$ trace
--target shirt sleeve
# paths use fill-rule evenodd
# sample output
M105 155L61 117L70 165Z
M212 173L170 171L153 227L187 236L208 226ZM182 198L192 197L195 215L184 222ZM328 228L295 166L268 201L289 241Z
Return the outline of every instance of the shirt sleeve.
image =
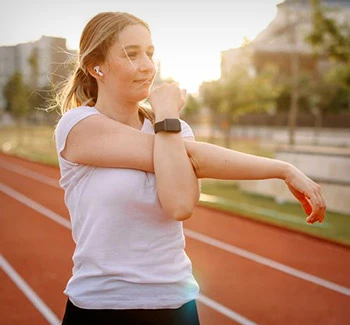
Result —
M195 136L193 131L189 125L188 123L183 120L180 119L181 127L181 134L183 138L186 137L192 137L194 138Z
M79 122L85 118L92 115L99 114L97 110L91 107L85 106L82 107L74 108L70 110L63 114L58 123L55 130L55 137L56 147L58 158L60 163L62 162L66 164L75 166L79 164L67 160L61 156L61 153L64 149L66 145L66 141L69 133L74 126Z

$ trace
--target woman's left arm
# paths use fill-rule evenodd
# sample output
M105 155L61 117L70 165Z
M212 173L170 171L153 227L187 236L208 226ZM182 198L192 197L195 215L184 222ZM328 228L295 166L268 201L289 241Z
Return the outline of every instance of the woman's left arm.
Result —
M248 154L217 146L209 143L184 141L187 152L192 162L198 178L208 178L228 180L258 180L275 178L284 180L290 191L299 201L308 217L306 221L312 224L317 221L322 222L324 218L326 207L325 202L322 196L320 186L309 178L293 165L283 161Z

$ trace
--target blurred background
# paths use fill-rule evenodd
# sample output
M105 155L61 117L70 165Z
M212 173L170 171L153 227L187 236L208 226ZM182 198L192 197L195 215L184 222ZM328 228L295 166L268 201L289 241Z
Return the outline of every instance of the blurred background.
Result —
M91 17L102 11L127 11L144 19L150 24L156 50L158 71L155 83L175 81L188 90L188 98L181 117L193 127L197 141L211 142L232 149L291 162L321 185L328 207L326 222L309 226L300 207L281 180L253 181L227 181L203 180L201 204L235 212L241 215L349 245L350 237L350 0L336 1L322 0L248 1L189 1L163 2L157 1L118 3L106 0L65 3L37 2L30 7L24 2L16 0L4 5L0 19L0 151L58 167L53 134L55 126L60 116L57 108L49 108L57 86L72 73L80 35L84 26Z

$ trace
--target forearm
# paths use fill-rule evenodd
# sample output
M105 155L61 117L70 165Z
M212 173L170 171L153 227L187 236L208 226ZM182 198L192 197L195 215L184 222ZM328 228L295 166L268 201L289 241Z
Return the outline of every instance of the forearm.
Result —
M194 208L198 202L200 194L198 181L185 147L185 143L180 133L173 133L159 132L154 137L154 146L153 153L154 171L156 179L158 195L160 201L163 209L170 215L177 220L184 220L190 217Z
M239 152L208 143L200 142L191 142L185 141L186 150L194 166L197 178L208 178L232 180L253 180L276 178L285 179L286 176L290 167L288 163L279 160L262 157Z
M65 149L61 153L65 159L80 164L102 167L129 168L154 173L156 160L158 169L158 180L161 185L160 173L164 174L164 170L168 172L166 185L172 184L172 180L181 178L180 186L184 186L187 179L192 185L191 174L189 167L191 162L198 178L237 179L249 179L284 178L283 174L284 168L288 164L273 160L245 154L207 143L183 140L180 134L150 134L133 128L99 115L95 115L87 118L77 124L69 133ZM87 132L90 132L89 141L85 141ZM167 112L165 117L172 117Z
M197 142L193 143L185 141L186 149L194 167L198 178L211 178L231 180L254 180L276 178L283 179L290 191L299 202L307 215L307 222L312 224L317 221L322 222L325 216L326 206L324 199L322 195L320 186L309 178L293 165L282 161L251 155L224 148L210 144L201 142Z

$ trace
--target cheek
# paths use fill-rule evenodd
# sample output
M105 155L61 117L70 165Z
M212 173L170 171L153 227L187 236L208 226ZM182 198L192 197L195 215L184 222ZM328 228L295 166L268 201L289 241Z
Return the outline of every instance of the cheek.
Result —
M129 87L131 82L133 79L133 78L128 71L122 70L119 69L112 72L110 72L109 77L106 81L109 85L110 88L114 89L115 87L122 88Z
M115 81L116 80L123 81L127 81L134 78L135 72L134 68L133 68L129 62L120 62L119 60L115 60L109 67L109 72Z

